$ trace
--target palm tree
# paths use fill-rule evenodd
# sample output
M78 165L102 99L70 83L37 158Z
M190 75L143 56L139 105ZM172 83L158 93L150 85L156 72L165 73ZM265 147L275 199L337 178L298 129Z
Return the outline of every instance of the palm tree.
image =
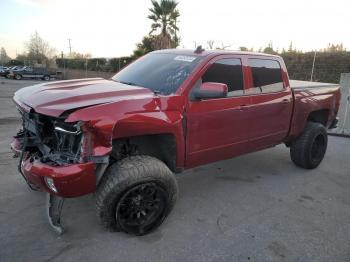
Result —
M153 21L151 28L150 35L160 29L160 33L157 37L156 45L157 45L156 49L159 49L175 47L177 46L179 41L176 33L177 33L178 28L176 24L177 23L177 19L180 15L178 10L176 8L178 4L175 0L160 0L159 2L155 0L151 0L153 7L148 10L152 13L147 17Z

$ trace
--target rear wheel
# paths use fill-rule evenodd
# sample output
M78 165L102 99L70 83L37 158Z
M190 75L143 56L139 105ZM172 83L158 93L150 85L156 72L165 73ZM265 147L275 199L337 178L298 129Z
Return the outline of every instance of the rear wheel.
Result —
M43 77L43 80L48 81L50 80L50 76L46 75Z
M23 77L19 74L16 74L15 77L16 80L21 80L22 78Z
M177 196L177 183L175 177L165 164L158 159L148 156L132 156L124 159L114 164L108 169L101 182L97 190L96 196L97 212L103 225L107 228L116 231L122 231L136 235L143 235L148 233L157 228L163 222L174 206Z
M314 169L320 164L324 157L327 147L328 139L326 130L324 126L320 123L308 122L303 132L300 137L295 140L292 144L290 149L290 153L292 161L298 166L308 169Z

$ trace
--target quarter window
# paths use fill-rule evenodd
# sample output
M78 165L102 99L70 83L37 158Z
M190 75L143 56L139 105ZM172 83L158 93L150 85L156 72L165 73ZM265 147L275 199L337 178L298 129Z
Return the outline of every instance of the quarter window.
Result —
M284 86L283 87L282 73L280 65L278 61L265 59L249 59L248 65L250 66L252 73L254 88L260 88L262 93L277 92L283 90Z
M228 95L231 96L236 95L243 94L243 79L242 64L240 59L221 59L212 64L202 77L202 83L209 82L214 82L223 83L228 86Z

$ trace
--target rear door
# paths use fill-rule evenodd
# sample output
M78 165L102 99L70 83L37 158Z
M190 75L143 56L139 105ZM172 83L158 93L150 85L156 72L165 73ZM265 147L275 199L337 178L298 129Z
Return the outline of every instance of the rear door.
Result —
M251 147L253 151L275 145L281 143L287 135L289 130L293 106L292 95L288 82L283 80L287 79L287 73L283 70L279 61L273 57L269 58L261 57L248 58L248 68L250 72L252 81L250 88L246 91L249 93L249 90L253 90L251 97L251 111L254 115L254 121L252 121L251 140L250 138Z
M249 131L254 117L249 110L250 100L250 96L244 96L244 88L245 84L242 63L242 59L238 56L222 56L214 59L210 62L207 69L200 77L192 89L186 111L187 121L186 148L186 166L191 167L232 157L249 151L248 143L249 135ZM229 92L227 98L220 98L201 100L195 100L191 95L192 91L200 87L203 82L215 82L228 84Z

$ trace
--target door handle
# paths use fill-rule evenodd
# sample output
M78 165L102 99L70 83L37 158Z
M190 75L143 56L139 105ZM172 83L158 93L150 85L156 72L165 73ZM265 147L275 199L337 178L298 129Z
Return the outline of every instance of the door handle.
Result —
M282 103L289 103L291 101L288 99L284 99L283 98Z

